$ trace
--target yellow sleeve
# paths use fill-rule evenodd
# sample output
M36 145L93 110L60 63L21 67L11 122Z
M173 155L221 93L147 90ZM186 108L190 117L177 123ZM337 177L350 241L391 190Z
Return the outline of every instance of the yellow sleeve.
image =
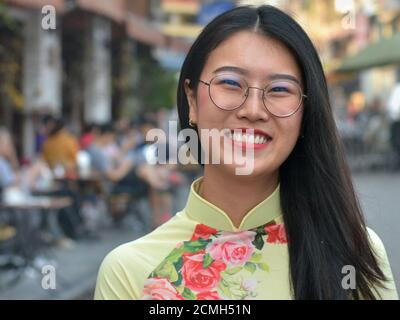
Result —
M79 145L75 138L72 136L67 136L68 140L66 141L68 146L68 152L69 160L68 158L69 165L74 166L76 165L76 158L79 151Z
M378 261L382 271L388 280L384 284L386 288L376 288L376 290L380 295L382 300L397 300L399 299L395 283L391 269L389 261L384 245L382 241L376 233L371 229L367 227L369 237L371 241L374 251L377 255Z
M124 248L120 246L109 253L103 261L100 267L97 279L94 300L136 300L140 299L138 295L139 291L137 287L136 289L129 276L132 271L126 270L126 265L122 261L124 258Z

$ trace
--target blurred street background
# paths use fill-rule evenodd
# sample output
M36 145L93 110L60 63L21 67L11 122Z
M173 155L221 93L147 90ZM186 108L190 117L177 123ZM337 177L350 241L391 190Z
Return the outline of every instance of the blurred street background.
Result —
M269 4L277 6L290 14L302 25L317 47L326 73L332 107L368 225L383 239L399 290L400 287L400 0L269 0L237 1L207 0L0 0L0 299L91 299L99 266L105 255L119 244L133 240L158 226L184 207L190 183L203 173L197 165L152 165L157 152L144 138L149 129L158 128L168 131L168 121L177 119L175 96L180 67L191 44L207 23L221 13L241 4ZM174 141L161 141L166 147Z

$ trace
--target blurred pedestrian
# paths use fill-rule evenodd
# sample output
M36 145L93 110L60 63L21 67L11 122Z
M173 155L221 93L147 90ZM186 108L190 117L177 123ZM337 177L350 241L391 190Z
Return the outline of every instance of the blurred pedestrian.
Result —
M97 135L99 130L99 126L95 124L87 124L84 128L83 134L81 136L79 140L80 148L83 150L87 149L93 142L95 139L96 135Z
M392 148L395 153L396 157L395 169L400 169L400 82L393 89L389 97L387 107L388 112L390 121L390 140Z
M48 128L48 136L43 145L42 154L43 158L53 170L58 166L61 166L65 171L67 175L75 175L76 172L77 162L76 158L79 151L79 144L77 139L73 135L68 132L62 119L54 119Z
M17 184L17 178L18 162L10 133L6 128L0 126L0 189L4 190L5 189L13 185Z

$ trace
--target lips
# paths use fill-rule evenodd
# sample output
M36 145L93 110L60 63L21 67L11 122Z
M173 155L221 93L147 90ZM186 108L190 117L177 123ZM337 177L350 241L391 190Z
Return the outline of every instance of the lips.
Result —
M264 148L272 141L272 136L263 130L250 128L236 128L232 129L227 129L227 137L232 140L233 144L242 148L248 148L259 149Z

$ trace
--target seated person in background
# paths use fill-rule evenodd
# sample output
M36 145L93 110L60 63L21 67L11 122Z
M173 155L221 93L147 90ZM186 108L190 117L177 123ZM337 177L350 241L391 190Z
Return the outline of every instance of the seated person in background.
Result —
M65 128L65 124L63 120L53 118L48 121L47 129L48 131L47 138L43 145L42 152L42 158L56 175L56 176L60 174L61 178L75 178L77 173L77 155L79 151L79 144L77 139ZM65 226L64 231L70 238L79 238L84 232L83 219L80 210L81 203L80 194L71 185L68 181L63 181L63 185L60 190L53 193L54 196L65 196L73 198L73 204L71 209L65 215L61 215L62 220L61 224ZM62 170L61 175L58 169Z
M152 129L158 129L158 123L146 115L141 115L136 121L140 134L142 138L142 142L137 145L134 150L128 153L135 159L138 165L144 164L151 165L151 171L157 178L160 183L157 187L150 185L149 196L150 205L152 209L152 228L154 229L170 218L172 207L171 179L173 175L177 176L177 164L169 164L169 146L167 141L161 140L161 137L158 137L156 142L150 141L148 135Z
M0 189L3 190L10 186L12 186L16 181L16 176L9 162L0 154Z
M125 151L120 153L120 157L119 161L115 166L107 156L106 151L106 146L115 141L116 137L113 126L109 124L105 124L100 127L100 131L94 142L87 150L90 156L93 169L103 174L106 179L113 183L110 192L112 194L127 194L131 197L136 198L148 197L149 187L159 190L163 188L165 183L157 173L153 166L148 164L140 153L136 152L134 148L135 144L135 139L127 140L124 145ZM116 218L120 213L115 211L110 213Z
M68 131L65 127L64 121L61 119L53 119L52 125L49 125L49 131L47 140L44 143L42 151L42 155L43 159L47 162L51 169L53 169L59 165L63 166L67 174L74 174L77 166L76 157L79 151L79 144L76 138L71 134Z
M83 133L79 140L79 144L81 149L84 150L86 150L93 142L98 132L99 127L95 124L89 124L85 126Z
M14 145L10 132L4 127L0 127L0 155L1 155L8 161L10 165L13 170L18 170L19 166L19 165Z
M113 126L109 124L105 124L100 127L100 132L91 146L87 150L90 156L93 169L94 169L102 174L109 180L115 184L121 184L128 176L128 174L134 175L148 183L157 187L161 187L162 185L150 168L150 166L141 161L138 163L135 153L130 151L121 154L120 158L117 164L114 164L112 160L107 155L107 146L114 142L116 137ZM136 188L130 182L127 187ZM133 148L134 141L131 141Z
M14 146L13 145L11 136L8 130L4 127L0 127L0 189L4 190L5 189L17 183L17 175L18 163Z

